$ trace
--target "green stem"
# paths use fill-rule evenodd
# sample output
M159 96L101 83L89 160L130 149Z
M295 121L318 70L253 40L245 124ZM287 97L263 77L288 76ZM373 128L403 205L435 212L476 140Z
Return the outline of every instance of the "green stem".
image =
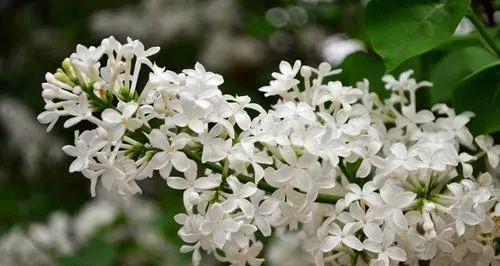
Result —
M190 159L194 160L203 165L207 168L219 173L224 173L224 167L214 163L209 162L201 163L201 156L191 151L184 151L184 152ZM334 195L326 194L319 194L316 200L316 202L320 203L324 203L335 204L338 200L344 197ZM263 180L261 180L257 185L259 189L261 189L267 192L271 193L277 190L277 188L273 187ZM251 182L255 182L254 178L246 175L240 174L232 174L236 177L243 183Z
M500 49L493 39L488 33L480 18L478 17L472 9L470 9L467 13L467 18L469 18L476 28L488 46L492 49L496 56L500 58Z
M354 250L354 254L351 261L350 266L356 266L357 264L358 259L362 251ZM359 241L363 241L365 238L364 234L361 234L361 232L358 232L357 235L357 237L361 240Z
M254 178L249 176L232 172L229 168L229 163L227 159L224 162L223 166L215 163L209 162L202 163L201 156L197 153L190 150L184 149L183 151L186 155L189 158L204 166L204 167L221 174L224 181L228 175L233 174L240 181L244 183L255 182ZM344 198L341 196L319 193L315 201L315 202L322 203L335 204L338 200ZM146 152L151 151L158 151L158 148L148 148L143 145L140 145L133 148L127 155L134 156L143 156ZM278 189L269 184L262 179L257 185L258 188L270 193L272 193ZM152 131L149 127L144 127L140 129L145 133ZM301 191L297 192L305 193ZM223 182L221 185L225 184Z
M360 254L360 252L359 251L355 251L354 257L353 255L350 265L351 266L355 266L357 265L357 261Z

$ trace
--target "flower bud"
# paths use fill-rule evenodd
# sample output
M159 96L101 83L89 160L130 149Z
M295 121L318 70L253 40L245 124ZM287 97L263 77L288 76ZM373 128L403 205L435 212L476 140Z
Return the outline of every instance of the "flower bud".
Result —
M65 58L63 62L62 63L62 67L67 76L73 81L77 80L77 77L74 68L71 63L71 61L69 58Z
M302 77L306 78L304 79L308 79L310 78L312 73L310 68L307 66L302 66L300 72Z

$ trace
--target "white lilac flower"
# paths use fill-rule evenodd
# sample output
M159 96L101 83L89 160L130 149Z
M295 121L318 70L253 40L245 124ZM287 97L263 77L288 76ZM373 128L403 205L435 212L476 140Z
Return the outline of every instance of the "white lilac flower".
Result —
M282 61L277 72L273 73L270 85L260 88L266 95L280 97L268 111L247 97L224 95L219 88L223 83L223 77L206 69L200 63L179 73L157 66L149 57L158 51L157 47L147 49L137 40L128 39L123 45L111 36L95 47L79 47L56 74L48 73L42 86L45 109L38 119L50 128L62 117L67 118L65 125L72 126L83 120L95 127L80 134L76 130L74 146L67 145L62 149L75 159L70 166L70 172L80 172L90 180L93 197L100 177L102 186L127 198L142 191L136 181L159 175L164 178L168 187L182 190L185 212L174 217L181 226L177 234L185 242L180 251L192 253L193 264L200 265L202 252L213 254L216 259L236 265L260 265L263 261L259 253L264 247L259 237L274 234L285 237L287 231L296 231L298 243L316 264L360 265L359 257L372 265L389 265L401 262L415 266L419 260L430 260L431 266L450 262L466 265L479 261L485 265L498 263L492 244L499 231L500 204L493 176L481 172L477 162L488 162L492 168L498 165L500 153L491 136L477 136L474 141L466 125L473 115L468 112L458 114L450 107L439 103L430 110L417 108L416 89L433 85L413 79L411 70L402 73L397 79L389 75L382 78L391 96L383 101L370 91L366 80L351 88L326 77L340 73L325 62L316 67ZM139 71L149 71L148 80L141 81Z
M387 184L380 189L380 197L383 202L374 203L374 207L371 210L374 217L381 219L386 219L389 223L389 225L393 224L402 229L406 229L408 226L408 222L406 218L403 213L403 209L411 205L416 196L414 192L406 191L398 186Z
M500 158L500 145L494 145L493 137L489 136L482 135L477 137L476 138L475 140L480 149L486 152L489 164L494 168L498 166Z
M201 159L203 163L208 161L209 162L217 162L222 160L226 158L228 154L231 149L232 144L230 139L226 140L218 136L222 133L222 126L214 126L208 133L204 132L199 135L200 142L203 146L202 157Z
M260 164L268 164L272 163L272 158L267 155L267 153L262 151L258 152L254 151L256 150L253 143L245 142L247 143L241 143L234 145L229 155L229 160L236 170L243 173L246 172L247 164L251 165L255 175L256 182L258 182L263 178L264 174L264 170Z
M114 109L107 109L103 111L102 116L103 121L108 124L119 128L118 131L122 134L127 130L133 131L139 128L143 124L141 119L132 117L136 111L138 107L137 103L133 102L124 103L120 102L118 105L118 111Z
M239 207L243 213L249 218L254 217L254 208L250 201L246 199L252 195L258 190L255 184L250 182L245 184L241 184L235 176L229 176L226 180L232 192L228 197L222 204L223 209L227 212L231 212Z
M400 248L393 245L394 233L388 230L382 231L379 227L375 226L365 230L364 232L367 234L367 239L363 243L363 248L371 252L378 254L377 259L372 259L375 265L381 265L388 266L391 260L396 261L405 261L407 258L406 252Z
M151 146L160 150L160 151L154 154L148 166L152 169L158 170L163 178L167 178L170 174L172 167L179 171L184 172L190 168L191 162L184 153L178 150L183 148L189 140L189 136L185 134L180 134L169 140L165 133L158 129L153 129L151 133L148 136L151 142Z
M168 186L175 189L184 190L183 197L183 202L186 210L191 211L192 207L200 201L200 197L199 192L201 191L215 188L219 186L221 182L221 177L215 174L209 175L205 177L197 177L197 169L196 164L193 163L194 166L185 171L184 177L169 176L166 178Z
M67 145L63 147L64 152L69 155L76 158L71 165L69 171L72 172L81 171L87 168L94 154L98 152L102 148L106 145L106 142L100 140L98 135L96 131L84 131L82 134L78 135L78 132L75 132L75 146Z
M220 204L214 204L208 209L205 220L201 223L200 228L200 232L205 235L212 235L213 240L217 247L222 248L226 242L229 237L228 234L238 231L240 224L233 220L233 218L226 214Z
M89 107L88 100L85 94L80 94L78 102L68 102L67 106L64 107L67 111L69 115L73 116L73 117L65 121L64 126L66 128L70 127L91 116L91 112Z
M348 192L347 192L345 196L346 204L350 204L351 202L363 199L369 203L369 204L374 201L372 200L378 196L378 195L375 191L377 188L373 182L369 181L370 182L365 183L362 190L357 184L350 184L345 187L350 191Z
M299 81L295 77L300 69L301 63L298 59L292 67L288 62L284 61L280 62L280 69L281 73L275 72L271 75L276 79L271 81L269 86L265 86L259 89L260 91L265 92L265 96L271 96L285 93L291 89L295 86L299 84Z
M261 232L265 236L270 236L272 231L270 223L269 218L278 208L279 201L273 198L265 199L261 201L264 193L262 191L258 191L250 198L255 210L253 217L254 221L253 222Z
M328 227L330 227L328 231L329 235L322 241L321 246L321 250L324 252L328 252L336 248L341 244L343 244L355 250L359 251L363 250L363 243L353 234L362 227L352 223L346 225L341 229L338 224L333 223Z
M319 98L317 104L322 104L326 102L331 102L335 108L335 105L342 105L343 109L347 111L351 110L351 104L355 103L362 94L361 90L356 88L348 87L344 87L341 82L329 82L323 89L321 93L320 91Z
M285 162L287 164L284 164L278 168L278 177L283 179L275 181L282 182L290 182L292 186L308 191L310 188L312 180L308 170L313 167L313 163L317 161L317 157L307 152L303 154L298 159L294 150L290 146L285 146L280 149L280 154Z

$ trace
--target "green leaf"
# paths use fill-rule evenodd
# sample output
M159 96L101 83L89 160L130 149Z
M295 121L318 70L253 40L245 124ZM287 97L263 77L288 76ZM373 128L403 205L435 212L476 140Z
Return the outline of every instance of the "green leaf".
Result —
M91 241L86 247L77 254L73 256L65 256L59 257L59 261L60 265L65 266L85 266L89 265L98 266L110 266L114 264L116 257L116 250L112 245L101 239L97 238Z
M441 60L435 67L431 74L431 82L433 82L433 86L430 90L431 94L432 102L435 103L451 100L453 94L453 90L461 80L480 68L489 64L496 60L495 56L483 48L479 47L469 47L452 52Z
M470 0L372 0L367 4L365 24L367 34L375 51L382 57L387 67L388 73L405 60L423 53L439 45L451 36L468 9Z
M372 56L364 52L358 52L348 56L340 66L342 73L338 77L339 80L346 85L355 86L357 82L362 81L365 77L370 83L370 90L378 94L380 98L384 99L388 97L390 93L385 88L381 79L385 72L385 67L382 61L378 58Z
M475 116L472 120L469 126L473 134L489 134L500 130L500 62L495 62L475 72L467 77L459 83L453 94L453 103L455 108L458 112L471 111L475 113Z

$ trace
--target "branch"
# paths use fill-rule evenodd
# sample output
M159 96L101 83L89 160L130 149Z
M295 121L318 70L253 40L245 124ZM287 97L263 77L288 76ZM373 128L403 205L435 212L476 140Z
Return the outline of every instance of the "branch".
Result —
M208 162L204 163L201 162L201 156L191 151L184 150L184 152L187 156L189 158L196 161L204 166L209 169L222 174L225 168L215 163ZM322 203L335 204L338 200L344 198L341 196L327 194L323 194L319 193L315 202ZM270 193L272 193L278 189L269 184L262 179L257 185L258 188ZM254 178L246 175L240 174L232 174L237 178L244 183L251 182L255 182ZM305 192L300 192L303 193Z
M480 18L476 15L472 9L470 9L466 15L471 21L477 29L480 34L488 46L492 49L496 56L500 58L500 49L497 45L493 38L488 34Z

